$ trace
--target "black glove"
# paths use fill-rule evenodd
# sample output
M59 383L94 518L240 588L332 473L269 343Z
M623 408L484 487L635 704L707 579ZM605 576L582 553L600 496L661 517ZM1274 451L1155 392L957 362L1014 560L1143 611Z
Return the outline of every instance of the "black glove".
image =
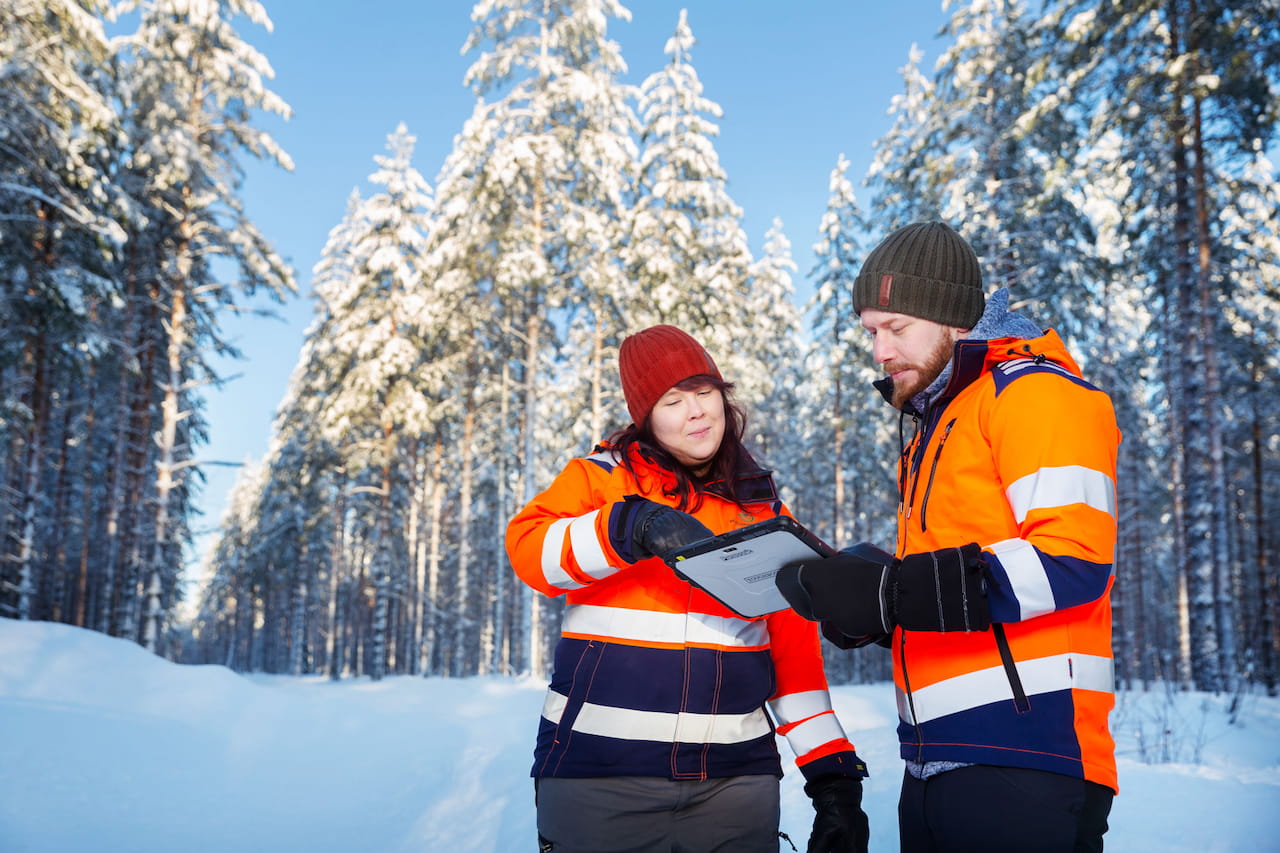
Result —
M631 495L612 505L608 525L611 544L620 557L632 563L655 556L661 557L673 550L714 535L707 527L691 515L669 506Z
M839 649L846 650L861 648L874 643L885 648L892 648L891 633L879 633L851 636L844 633L831 620L823 620L820 624L821 633L827 640Z
M930 631L985 631L992 625L987 597L987 567L980 548L975 542L963 546L906 555L895 568L891 589L894 599L890 606L896 623L909 630Z
M794 610L805 619L823 622L824 633L828 638L844 636L851 645L837 642L843 649L859 645L858 638L869 637L874 638L891 633L894 626L884 593L894 561L893 556L869 543L860 543L831 557L811 559L785 564L775 576L775 584Z
M795 611L809 620L829 622L833 628L824 630L829 639L834 632L845 635L854 645L862 637L891 633L894 626L923 631L980 631L989 629L991 622L986 593L987 571L980 547L974 542L962 547L907 555L904 559L885 562L886 553L863 543L833 557L786 564L774 580Z
M804 787L805 792L811 799L816 813L806 853L867 853L869 838L869 822L861 808L862 784L860 779L846 776L825 776L808 782Z

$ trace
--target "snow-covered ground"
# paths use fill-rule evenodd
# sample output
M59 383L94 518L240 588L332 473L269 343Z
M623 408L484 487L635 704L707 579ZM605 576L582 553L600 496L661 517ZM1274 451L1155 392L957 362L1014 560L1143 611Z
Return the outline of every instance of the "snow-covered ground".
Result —
M156 658L134 644L66 626L0 619L0 849L6 853L260 851L494 851L502 853L534 849L532 787L527 773L544 686L541 681L503 678L435 679L400 677L332 683L322 678L244 677L218 666L180 666ZM1106 843L1108 851L1280 851L1280 700L1246 696L1236 725L1229 724L1222 699L1200 695L1122 694L1114 722L1120 744L1121 795L1115 802ZM836 687L836 708L873 774L865 789L874 851L896 851L896 794L902 766L896 756L890 686ZM811 814L796 771L784 778L782 827L803 851ZM1172 763L1147 764L1142 751L1168 752Z

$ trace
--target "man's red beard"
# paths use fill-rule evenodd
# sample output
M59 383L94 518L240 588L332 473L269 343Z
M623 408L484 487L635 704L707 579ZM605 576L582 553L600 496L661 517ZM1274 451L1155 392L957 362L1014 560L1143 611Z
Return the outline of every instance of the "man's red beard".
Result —
M888 375L903 370L915 370L915 376L911 381L904 383L894 382L891 404L900 411L908 401L929 386L941 373L953 356L954 343L948 335L942 334L933 350L918 364L902 361L887 362L882 368Z

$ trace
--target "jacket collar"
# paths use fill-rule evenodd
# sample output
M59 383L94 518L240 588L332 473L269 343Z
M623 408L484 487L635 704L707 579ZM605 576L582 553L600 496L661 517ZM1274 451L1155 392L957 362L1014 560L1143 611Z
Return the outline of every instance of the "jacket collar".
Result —
M743 471L738 478L738 501L742 503L755 503L774 502L779 500L777 488L773 478L773 472L760 466L748 452ZM674 475L649 457L641 447L633 447L631 455L636 471L654 479L665 493L675 488L676 482ZM695 487L698 491L731 501L727 484L723 479L702 483L696 483Z
M1033 338L1007 337L988 340L978 340L967 338L957 342L950 366L950 376L941 390L928 398L926 409L944 405L981 376L1001 363L1026 358L1053 361L1078 376L1082 375L1080 369L1055 331L1051 329Z
M903 412L917 418L942 401L953 397L981 374L986 364L985 353L987 344L1008 339L1035 339L1044 335L1044 330L1009 308L1010 294L1007 288L998 288L986 301L983 314L966 337L957 343L952 359L929 386L917 394L903 406ZM885 377L873 384L887 401L891 401L892 379Z

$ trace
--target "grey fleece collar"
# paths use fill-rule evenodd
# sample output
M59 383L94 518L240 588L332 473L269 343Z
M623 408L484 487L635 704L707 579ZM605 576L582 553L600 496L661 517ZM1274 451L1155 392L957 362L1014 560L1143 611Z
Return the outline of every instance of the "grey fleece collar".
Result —
M999 288L987 299L983 315L963 340L982 341L1012 337L1023 339L1041 337L1045 332L1034 323L1008 308L1010 296L1008 288ZM910 404L918 412L925 412L928 404L940 394L950 379L954 363L954 357L929 386L911 399Z

